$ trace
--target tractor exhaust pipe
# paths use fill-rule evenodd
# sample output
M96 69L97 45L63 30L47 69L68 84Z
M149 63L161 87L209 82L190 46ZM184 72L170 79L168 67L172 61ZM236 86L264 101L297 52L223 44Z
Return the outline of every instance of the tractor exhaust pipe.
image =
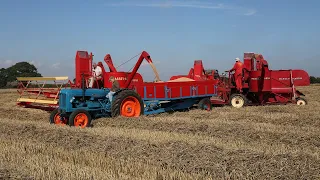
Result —
M82 83L82 100L84 103L85 99L85 90L86 90L84 77L84 73L82 73L82 79L81 77Z

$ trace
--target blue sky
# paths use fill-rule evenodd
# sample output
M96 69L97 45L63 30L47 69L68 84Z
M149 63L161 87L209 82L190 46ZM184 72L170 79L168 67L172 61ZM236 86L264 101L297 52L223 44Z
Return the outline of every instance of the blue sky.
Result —
M116 66L145 50L152 56L162 80L168 80L172 75L186 74L193 65L193 60L202 59L205 67L217 69L221 72L231 68L236 57L243 58L243 52L251 52L262 53L272 69L303 68L311 75L320 76L320 44L320 18L319 13L320 1L314 0L303 1L299 0L267 0L189 1L151 0L147 1L111 0L64 0L1 0L0 13L1 26L0 31L0 67L7 67L19 61L28 61L34 63L43 76L65 76L74 77L74 58L76 50L86 50L95 54L94 61L102 61L105 54L110 53ZM145 65L139 71L146 80L152 80L154 76L150 67ZM128 70L135 64L136 58L118 69L122 70Z

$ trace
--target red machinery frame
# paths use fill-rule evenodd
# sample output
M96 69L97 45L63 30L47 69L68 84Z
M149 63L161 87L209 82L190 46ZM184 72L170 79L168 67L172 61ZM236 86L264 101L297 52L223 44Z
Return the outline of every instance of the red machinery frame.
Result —
M170 80L173 80L184 77L193 80L200 80L204 81L209 80L217 80L213 83L218 85L218 96L210 98L213 105L223 105L230 104L234 106L234 102L242 101L243 104L240 107L244 105L257 105L274 104L278 103L282 104L291 103L300 103L305 104L307 103L305 99L300 97L305 95L296 89L297 86L306 86L310 85L310 81L308 73L306 71L298 69L292 70L270 70L268 63L261 54L249 53L244 53L243 89L242 94L237 91L234 79L234 74L228 71L228 77L224 76L219 76L217 71L212 70L208 73L204 68L201 60L194 60L194 68L191 68L188 75L182 75L172 76Z
M299 100L305 104L307 103L306 99L305 99L300 96L306 96L295 88L298 86L306 86L310 85L310 79L308 73L305 71L300 69L276 70L270 70L268 63L261 54L249 53L244 53L244 66L245 68L243 74L243 90L242 94L238 93L235 85L233 73L229 72L228 74L228 78L224 78L223 83L219 88L221 94L220 99L212 99L212 104L230 104L234 106L232 100L233 97L242 99L244 101L244 105L256 105L277 104L298 103Z

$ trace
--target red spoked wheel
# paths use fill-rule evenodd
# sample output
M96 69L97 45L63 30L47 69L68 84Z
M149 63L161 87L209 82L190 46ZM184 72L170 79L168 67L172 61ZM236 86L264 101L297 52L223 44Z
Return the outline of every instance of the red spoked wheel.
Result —
M71 126L82 127L80 128L90 127L92 118L88 111L84 110L83 110L79 109L81 110L77 110L73 112L72 112L69 118L69 125Z
M141 112L141 106L139 101L136 97L130 96L126 98L125 98L122 103L121 106L121 111L120 115L122 116L129 117L136 117L140 116Z
M124 90L115 95L115 97L113 101L112 100L111 113L112 117L122 116L127 117L138 117L144 114L144 104L141 98L135 91L131 90Z
M51 124L62 125L66 125L68 121L69 120L65 117L61 118L60 113L59 114L58 109L54 109L51 113L50 118L50 122Z

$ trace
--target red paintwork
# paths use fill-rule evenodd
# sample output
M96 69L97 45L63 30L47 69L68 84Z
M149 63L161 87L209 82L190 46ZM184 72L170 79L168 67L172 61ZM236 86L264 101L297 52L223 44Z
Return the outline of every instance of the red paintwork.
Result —
M101 61L97 63L103 69L103 76L102 80L105 88L111 88L112 84L108 81L110 76L114 76L119 83L121 88L126 88L135 89L142 98L156 98L161 99L166 97L166 93L168 98L178 98L184 96L189 96L196 95L194 90L190 93L190 87L194 86L198 87L198 95L213 94L218 93L219 98L210 99L213 104L228 104L230 96L234 93L236 93L236 87L232 83L233 75L229 73L229 80L223 78L213 71L209 74L205 72L202 61L198 60L194 61L194 66L190 70L188 75L181 75L173 76L169 79L172 80L182 77L194 79L196 81L182 82L160 82L152 83L144 82L142 76L137 72L143 60L146 59L149 63L153 63L150 56L147 52L143 51L132 71L133 72L118 72L114 66L110 55L108 53L104 59L109 68L110 72L106 71ZM296 91L295 86L306 86L310 85L310 82L308 73L302 70L269 70L268 66L268 62L264 59L262 55L253 53L244 53L244 80L243 89L247 90L245 95L249 98L248 93L255 94L257 102L251 102L256 104L283 103L292 102L292 97L299 96L299 92ZM75 76L76 75L74 84L69 81L69 86L72 88L81 88L81 76L83 73L86 81L92 76L92 53L89 54L87 51L77 51L75 60L76 66ZM53 91L51 92L45 92L47 97L57 92ZM172 90L168 92L165 92L165 86ZM214 85L217 85L217 92L215 92ZM99 88L98 82L93 86ZM148 93L144 94L144 86L147 92ZM30 91L28 92L37 93L39 91Z
M249 53L244 53L244 77L243 89L245 92L244 94L249 100L253 100L251 104L259 104L282 103L294 102L293 97L299 97L301 93L296 91L295 87L300 86L306 86L310 85L310 79L308 74L306 71L298 69L292 70L270 70L268 63L261 54ZM237 88L233 85L234 79L234 74L229 74L229 79L218 77L218 78L218 82L212 82L218 85L218 98L212 98L211 100L212 104L229 104L229 99L232 94L237 93ZM193 79L202 80L206 81L208 79L217 79L211 75L206 75L202 73L204 69L200 60L194 62L194 67L190 69L189 75L181 75L173 76L169 79L172 80L182 77L187 77ZM257 99L252 99L252 94Z
M112 59L110 54L107 54L104 58L104 60L108 66L111 73L112 72L117 72L116 68L114 67Z
M171 77L170 80L174 80L183 77L185 77L199 81L212 80L217 78L214 78L214 70L212 70L211 74L207 74L203 66L202 60L195 60L194 63L194 67L190 69L190 70L188 75L176 75Z
M135 89L139 95L143 98L150 98L165 99L167 94L167 98L176 98L189 96L212 94L216 93L213 85L217 81L205 81L199 82L201 81L183 82L155 82L157 83L149 82L144 82L142 76L139 74L137 72L143 60L146 59L150 63L152 63L152 60L149 54L145 51L143 51L140 56L132 71L133 72L128 73L124 72L106 72L104 75L105 79L110 79L107 77L113 76L119 81L120 87L124 88ZM110 82L104 81L105 85L103 86L109 88L113 85ZM190 87L194 87L193 86L198 88L198 91L194 90L190 92ZM171 91L165 93L165 86ZM202 66L202 63L196 63L197 66ZM145 86L146 88L146 95L144 91Z
M204 95L210 94L214 94L217 92L213 85L217 82L214 80L210 80L206 81L197 81L175 82L167 82L147 83L143 83L139 85L138 84L134 86L133 87L142 98L146 97L147 98L154 98L166 100L164 99L168 98L175 98L186 97ZM169 91L165 91L165 87L166 87L170 90ZM146 95L144 92L144 87L146 87ZM190 92L190 87L192 90ZM192 89L192 87L196 87L194 88Z
M75 61L75 74L76 80L75 85L78 87L82 86L81 85L81 78L82 74L84 74L84 78L87 79L89 79L92 75L92 64L93 56L91 52L89 55L87 51L77 51Z
M137 73L140 66L144 59L149 63L152 63L152 60L149 54L145 51L143 51L140 56L132 71L133 72L118 72L114 66L110 55L108 53L105 57L104 60L109 68L110 72L107 72L102 62L98 62L97 65L101 67L103 72L103 76L101 80L103 81L103 86L106 88L111 88L112 86L111 82L109 82L109 77L113 75L119 83L120 87L123 88L135 89L139 95L143 98L155 98L164 100L168 98L177 98L212 94L216 94L216 90L213 85L218 83L218 80L208 80L213 78L212 77L204 74L203 66L201 61L196 61L193 68L190 71L189 75L198 81L176 82L144 82L141 74ZM76 51L75 64L76 69L75 72L76 77L74 83L69 82L68 86L72 88L82 88L82 75L84 75L86 85L88 80L92 75L92 62L93 56L91 52L90 54L86 51ZM43 93L46 97L55 96L60 89L52 89ZM39 93L39 89L27 89L27 92L35 94ZM29 107L37 107L30 104L23 103L19 103L19 105ZM94 88L100 88L99 84L94 82ZM170 89L166 92L165 88ZM144 93L146 88L146 94Z
M244 53L244 64L246 69L244 72L244 82L243 89L248 91L246 94L248 99L250 99L249 94L254 95L258 98L256 103L261 104L278 103L282 103L295 102L294 97L299 97L300 93L296 91L295 87L300 86L306 86L310 85L310 79L308 73L305 71L300 69L290 70L270 70L268 63L261 54L249 53ZM235 93L235 88L229 80L227 88L227 97L230 97L231 93ZM222 103L228 103L228 98ZM233 77L229 75L232 80ZM214 104L218 102L213 101Z
M124 86L124 88L128 88L136 74L143 60L146 59L149 63L153 63L152 62L150 55L145 51L144 50L141 54L141 56L139 58L132 71L129 75L127 80Z

